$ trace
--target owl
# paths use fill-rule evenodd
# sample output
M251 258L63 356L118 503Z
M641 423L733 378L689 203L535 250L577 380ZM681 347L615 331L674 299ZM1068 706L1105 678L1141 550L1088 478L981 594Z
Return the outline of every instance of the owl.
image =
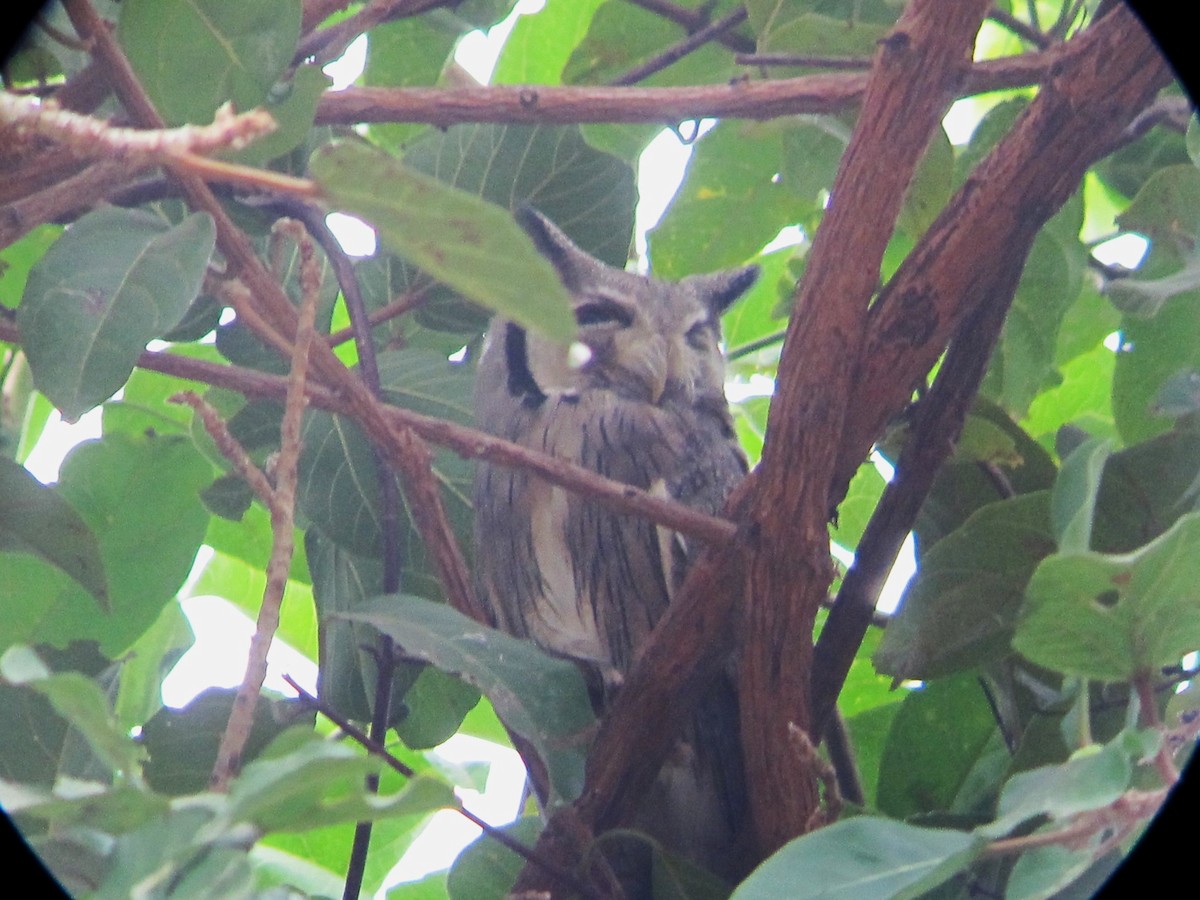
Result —
M489 433L582 465L599 474L715 514L731 488L746 472L746 460L736 441L725 393L719 316L757 279L756 266L691 277L670 283L615 269L588 255L539 212L526 208L517 218L557 271L572 298L579 339L570 348L552 343L501 317L492 321L478 367L474 410L478 426ZM614 513L526 472L486 463L477 466L474 494L478 592L496 627L581 664L601 714L701 548L696 541L637 517ZM646 813L635 824L674 851L732 875L737 865L721 866L738 831L743 810L736 696L726 675L703 702L646 802Z

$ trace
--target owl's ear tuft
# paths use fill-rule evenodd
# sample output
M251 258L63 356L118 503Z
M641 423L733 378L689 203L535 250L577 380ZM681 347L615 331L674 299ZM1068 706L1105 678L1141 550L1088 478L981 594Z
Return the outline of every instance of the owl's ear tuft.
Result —
M604 264L577 246L556 224L529 204L523 204L514 213L514 217L531 238L537 248L554 266L565 285L570 289L576 289L588 280L588 275Z
M720 315L739 297L754 284L760 273L760 268L756 264L740 268L721 271L703 275L691 276L683 280L695 288L701 298L713 313Z

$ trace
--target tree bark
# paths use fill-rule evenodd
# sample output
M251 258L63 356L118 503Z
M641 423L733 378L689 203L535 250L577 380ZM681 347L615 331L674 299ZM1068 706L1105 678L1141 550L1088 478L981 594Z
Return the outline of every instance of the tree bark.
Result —
M830 509L829 486L839 458L839 437L853 407L847 405L865 340L869 304L879 285L881 262L912 173L970 66L974 38L988 9L988 0L949 3L915 0L877 51L858 121L832 189L830 206L816 235L786 336L759 469L747 511L757 537L745 584L739 684L746 777L760 854L764 857L809 828L818 820L819 800L815 775L795 752L791 726L808 730L813 624L832 577L827 526Z

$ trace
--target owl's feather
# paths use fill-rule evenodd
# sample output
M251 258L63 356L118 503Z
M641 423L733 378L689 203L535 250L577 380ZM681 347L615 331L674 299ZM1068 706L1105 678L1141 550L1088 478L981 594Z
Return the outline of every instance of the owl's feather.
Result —
M720 349L720 315L757 277L757 268L749 267L667 283L608 267L578 248L553 224L530 209L521 221L570 291L587 362L573 366L565 349L502 319L493 320L479 366L475 403L478 426L490 433L580 464L603 475L715 514L746 468L724 395L724 367ZM614 513L521 471L484 463L477 468L475 495L478 580L481 599L498 627L579 662L601 686L599 702L618 685L701 548L698 543L640 518ZM727 861L743 812L736 698L731 680L723 677L704 701L664 770L638 824L669 847L725 874L737 874L737 863Z

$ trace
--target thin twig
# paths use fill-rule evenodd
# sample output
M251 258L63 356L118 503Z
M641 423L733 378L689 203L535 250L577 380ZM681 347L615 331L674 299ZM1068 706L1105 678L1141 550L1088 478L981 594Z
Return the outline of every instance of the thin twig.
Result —
M226 423L218 411L193 391L184 391L176 394L170 398L170 402L188 405L198 414L205 429L222 455L226 458L263 504L269 507L273 502L274 490L268 478L257 466L244 448L230 432Z
M324 250L340 287L349 314L358 352L359 374L375 399L382 396L371 326L353 264L326 223L323 211L303 202L286 201L285 205L303 222L308 231ZM379 590L386 595L401 591L402 554L399 520L400 497L395 478L380 449L372 447L380 504L380 514L383 551L383 578ZM370 733L373 740L383 743L391 720L392 692L396 667L395 650L391 636L380 634L375 648L376 664L374 699ZM356 823L342 896L348 900L358 897L363 883L373 829L371 819ZM379 788L378 776L370 773L365 780L366 791L376 793Z
M373 414L389 426L410 428L429 442L448 448L464 458L478 459L536 473L548 482L589 498L616 512L638 516L713 545L723 545L733 538L737 527L727 519L710 515L601 475L592 470L462 425L380 402ZM145 351L138 357L138 367L237 391L247 396L284 398L287 381L279 376L234 365L213 362L160 351ZM331 412L353 415L353 409L345 398L324 386L308 384L309 404ZM0 340L20 344L20 334L14 324L0 321Z
M1020 38L1034 45L1039 49L1045 49L1055 42L1054 38L1035 27L998 8L994 8L989 14L987 18L1010 31Z
M726 355L727 361L732 361L759 351L775 344L781 344L786 334L786 330L780 330L746 343L730 350Z
M708 25L708 18L705 13L678 5L667 0L626 0L631 4L658 15L684 27L690 34ZM754 40L735 34L724 33L717 37L719 42L738 52L752 52L755 48Z
M420 306L423 302L427 293L427 289L406 292L401 294L387 304L370 313L367 318L369 323L373 327L398 317ZM325 339L332 348L356 337L354 324L332 333Z
M172 157L169 161L172 167L210 181L246 187L258 191L266 191L309 199L320 196L319 188L313 181L255 167L212 159L190 153L182 153Z
M284 219L276 226L279 231L290 234L296 242L300 255L301 306L286 393L284 414L281 425L281 446L275 468L276 483L268 496L272 530L272 550L266 569L267 581L249 651L246 669L221 741L210 782L211 789L224 791L240 767L242 754L252 729L254 712L267 670L267 656L279 623L280 611L294 549L294 511L302 416L305 406L309 350L313 342L315 315L321 280L312 245L298 223Z
M1165 801L1169 789L1165 787L1148 791L1134 789L1127 791L1106 807L1078 813L1066 827L1058 830L1042 831L1023 836L996 840L987 845L981 855L983 859L1009 855L1040 847L1061 846L1073 849L1084 847L1092 836L1110 829L1115 829L1119 840L1156 814Z
M685 39L638 66L610 81L610 85L632 85L668 67L705 44L717 39L746 20L747 13L744 7L738 7L726 16L696 31Z
M360 35L384 22L418 15L441 6L453 5L460 0L370 0L354 15L326 28L310 33L301 41L293 58L293 64L298 65L308 59L321 63L329 62L341 55L352 41Z
M369 736L303 688L290 675L284 675L282 679L297 692L300 700L330 720L346 735L370 753L379 757L391 768L404 777L411 779L416 777L415 771L389 751L383 743ZM490 824L469 810L459 802L447 808L457 812L476 825L487 835L508 849L562 881L564 886L593 898L594 892L571 872L540 857L534 849L520 842L500 829Z
M844 579L814 650L812 689L812 735L823 735L829 726L839 694L871 621L885 582L943 463L950 457L983 376L1012 301L1022 266L1014 265L1005 279L999 280L979 300L977 312L961 321L933 386L917 407L916 418L896 466L895 476L887 486L856 548L854 562Z
M865 57L827 56L781 53L749 53L735 55L735 62L742 65L774 67L775 66L804 67L837 70L864 70L870 68L871 58Z

